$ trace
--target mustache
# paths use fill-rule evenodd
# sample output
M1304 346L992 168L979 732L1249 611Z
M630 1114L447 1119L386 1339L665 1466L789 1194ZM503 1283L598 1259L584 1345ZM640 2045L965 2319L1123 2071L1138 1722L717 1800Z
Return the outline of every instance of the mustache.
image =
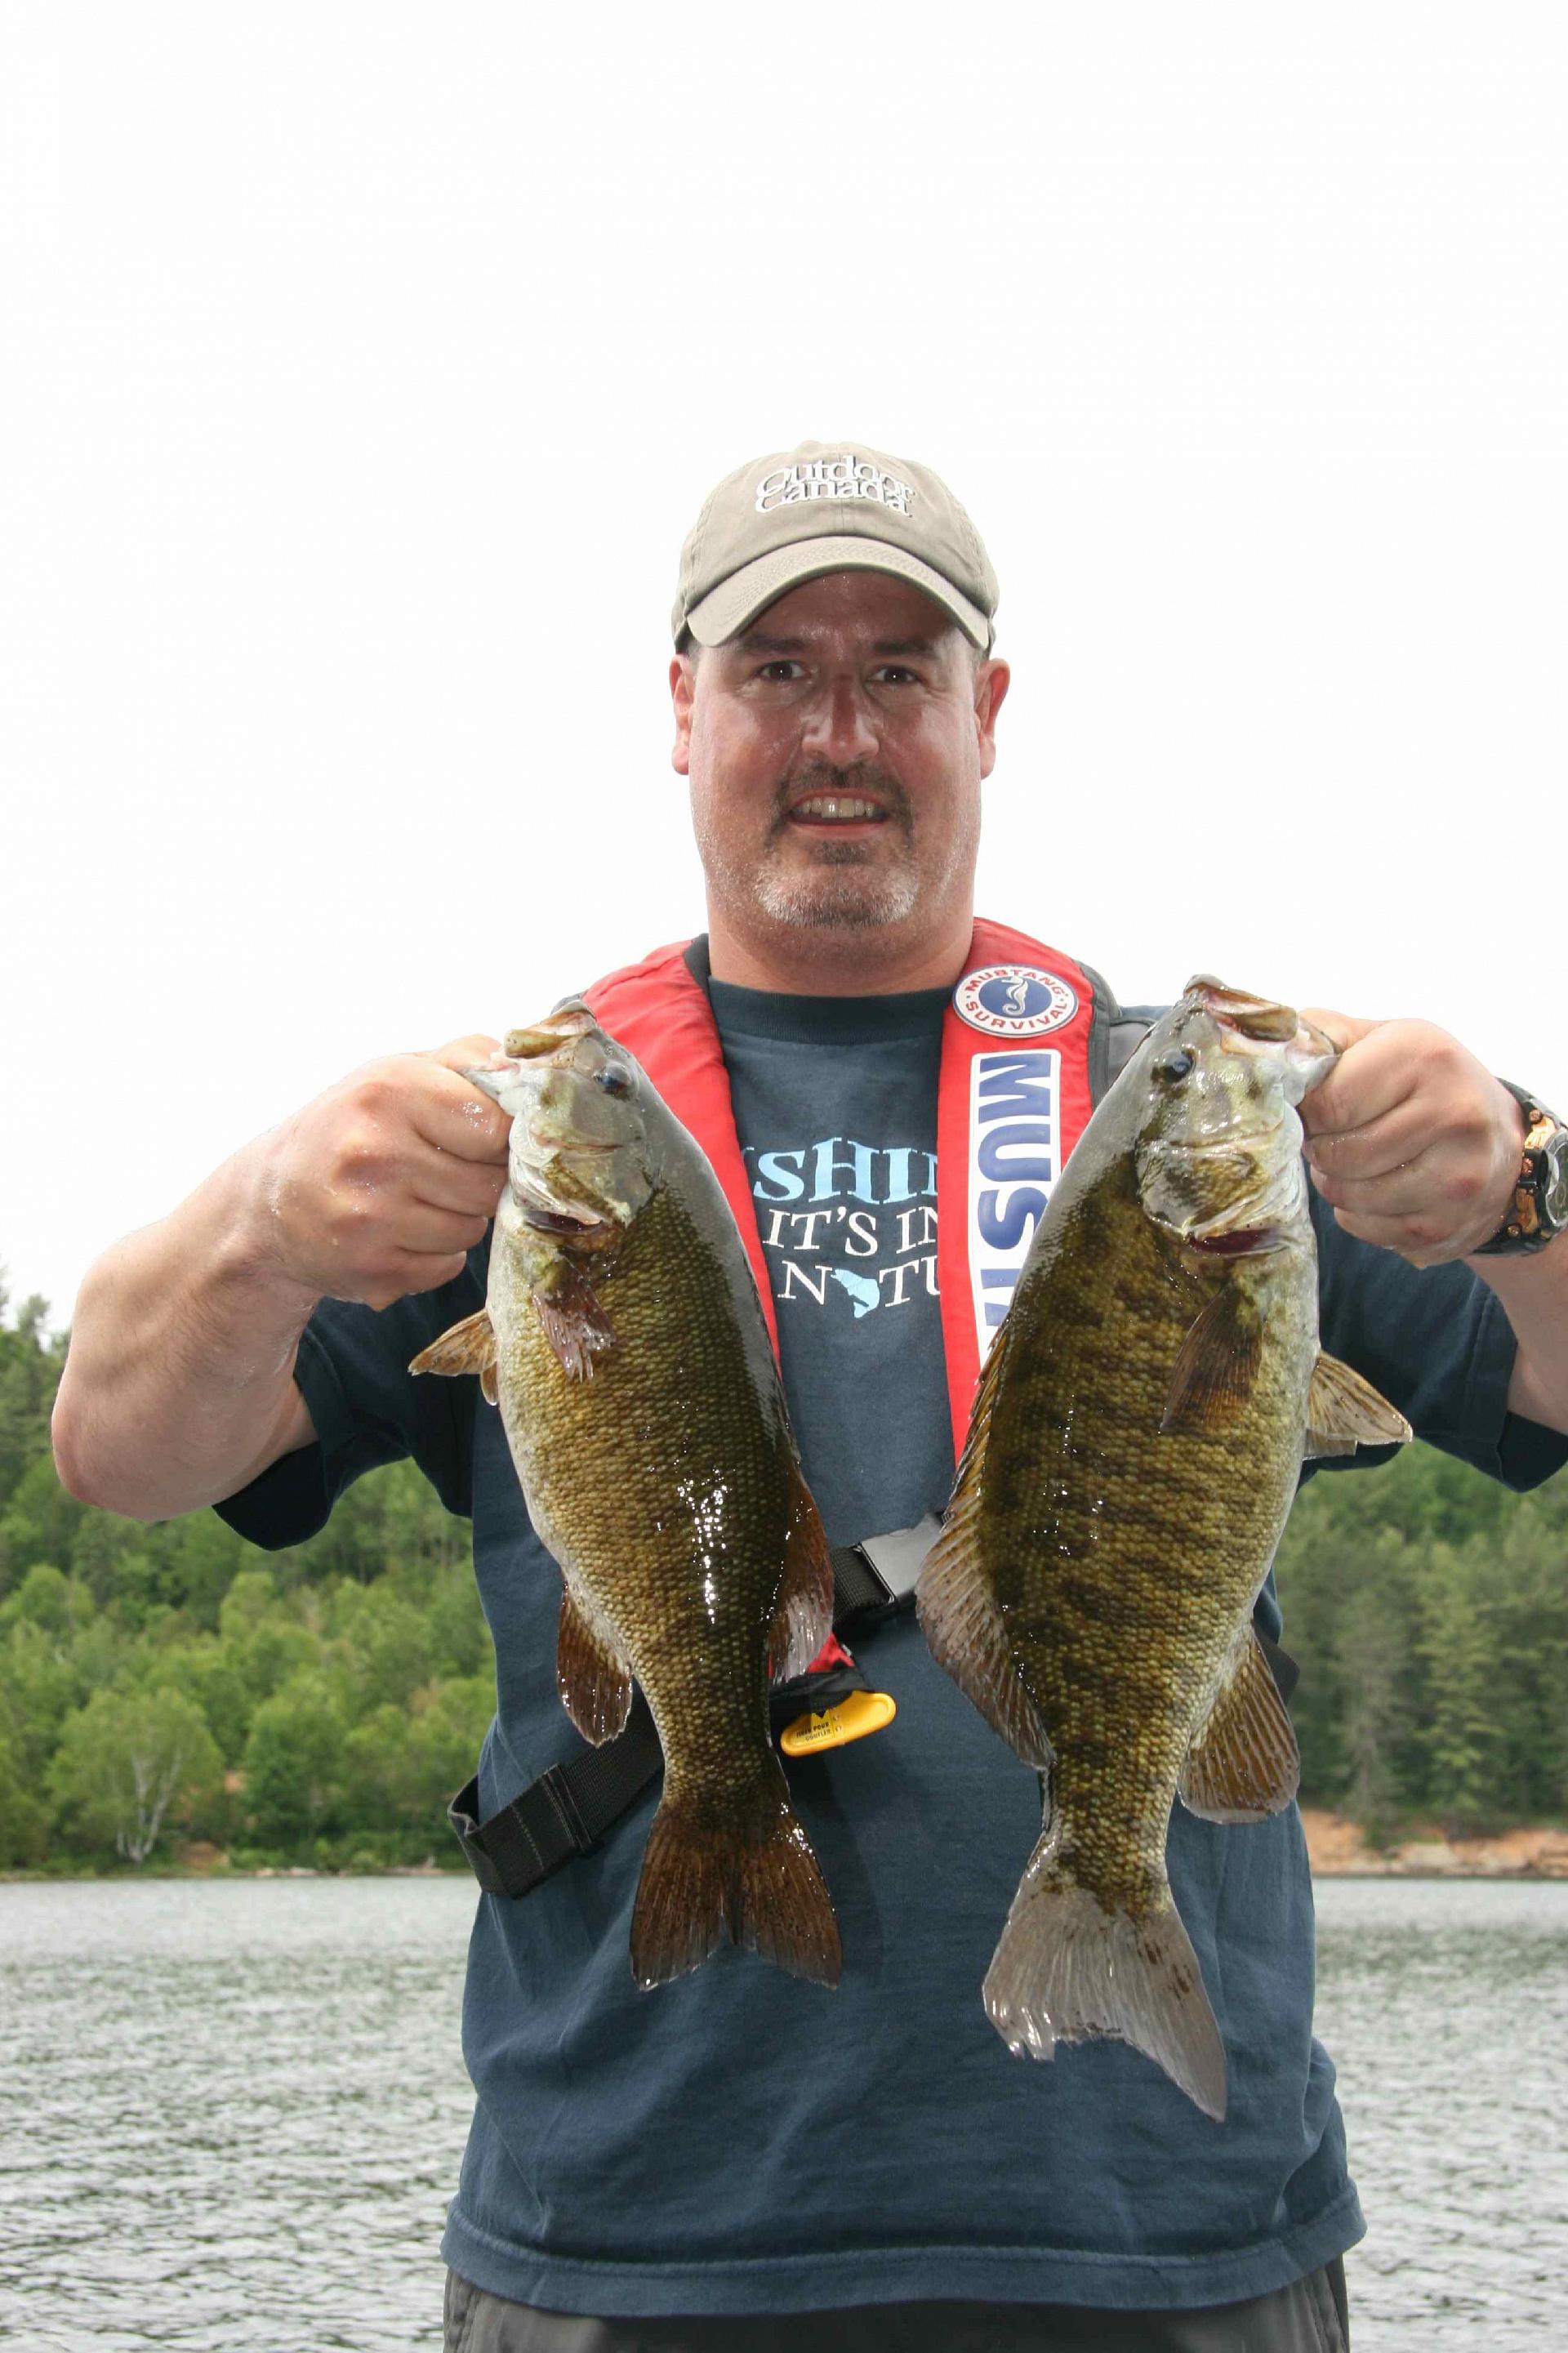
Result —
M877 798L888 813L889 821L898 825L908 837L912 831L912 814L907 795L899 780L888 771L863 762L843 769L827 763L813 762L782 777L775 786L770 836L777 836L786 828L790 805L800 797L819 793L850 796L859 793Z

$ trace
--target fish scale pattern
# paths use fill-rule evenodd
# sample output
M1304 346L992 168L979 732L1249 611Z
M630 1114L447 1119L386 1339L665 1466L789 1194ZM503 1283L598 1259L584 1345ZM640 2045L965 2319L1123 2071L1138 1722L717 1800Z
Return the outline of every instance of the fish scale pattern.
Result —
M1118 1160L1085 1192L1062 1228L1059 1246L1025 1273L1008 1319L979 1494L980 1540L1018 1668L1054 1749L1052 1790L1059 1832L1078 1878L1110 1909L1141 1912L1164 1879L1164 1835L1181 1767L1274 1552L1294 1493L1316 1340L1316 1268L1310 1240L1216 1269L1206 1282L1241 1285L1269 1335L1247 1402L1221 1432L1200 1437L1160 1432L1176 1356L1205 1295L1139 1204L1129 1163Z
M800 1973L830 1980L838 1973L838 1943L829 1902L772 1744L766 1696L771 1674L804 1671L832 1623L832 1575L826 1537L801 1472L760 1304L730 1208L699 1151L681 1130L659 1152L665 1176L612 1250L586 1250L505 1213L489 1293L508 1439L535 1525L561 1566L577 1619L560 1661L563 1687L577 1674L591 1689L579 1726L602 1722L603 1672L591 1680L580 1664L597 1644L610 1674L629 1669L647 1696L665 1756L664 1798L649 1839L633 1929L634 1969L647 1985L697 1965L726 1936ZM585 1378L570 1377L550 1343L531 1295L563 1250L573 1253L615 1333ZM650 1122L664 1111L648 1087Z

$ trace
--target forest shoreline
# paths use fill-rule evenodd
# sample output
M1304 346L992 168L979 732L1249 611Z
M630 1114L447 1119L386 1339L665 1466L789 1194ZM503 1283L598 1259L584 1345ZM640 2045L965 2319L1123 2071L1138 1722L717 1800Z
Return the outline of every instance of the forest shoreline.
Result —
M1418 1826L1404 1838L1381 1847L1372 1843L1360 1825L1329 1809L1308 1806L1300 1810L1313 1877L1568 1880L1568 1825L1524 1824L1488 1836L1448 1838L1436 1824ZM235 1865L205 1842L195 1842L171 1860L132 1868L63 1871L42 1869L0 1872L0 1884L115 1881L369 1877L432 1879L462 1878L462 1865L436 1861L381 1866Z

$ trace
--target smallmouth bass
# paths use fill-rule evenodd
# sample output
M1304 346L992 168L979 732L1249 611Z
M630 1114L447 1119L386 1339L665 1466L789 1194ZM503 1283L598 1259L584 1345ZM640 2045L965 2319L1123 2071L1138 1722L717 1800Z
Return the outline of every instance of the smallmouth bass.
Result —
M700 1964L727 1938L808 1979L836 1984L842 1959L833 1906L770 1739L768 1683L805 1672L831 1627L834 1587L826 1538L801 1471L754 1280L730 1208L705 1156L636 1063L579 1000L567 1000L535 1028L510 1032L494 1067L464 1073L513 1116L507 1182L492 1232L487 1305L415 1357L412 1370L479 1374L485 1397L499 1405L529 1513L563 1575L556 1673L563 1704L583 1737L598 1746L625 1726L635 1677L647 1696L665 1756L664 1792L648 1836L631 1926L632 1968L639 1985L651 1988Z
M978 1385L947 1523L923 1570L916 1602L932 1653L1042 1781L1043 1823L984 1985L985 2010L1012 2051L1048 2061L1058 2042L1117 2036L1146 2053L1210 2116L1224 2118L1227 2072L1218 2029L1165 1873L1166 1832L1173 1799L1218 1822L1254 1821L1288 1805L1300 1778L1294 1733L1252 1626L1252 1610L1288 1516L1303 1456L1408 1439L1410 1426L1360 1376L1318 1351L1316 1263L1296 1103L1330 1069L1334 1049L1288 1008L1199 977L1150 1033L1091 1119L1051 1196Z

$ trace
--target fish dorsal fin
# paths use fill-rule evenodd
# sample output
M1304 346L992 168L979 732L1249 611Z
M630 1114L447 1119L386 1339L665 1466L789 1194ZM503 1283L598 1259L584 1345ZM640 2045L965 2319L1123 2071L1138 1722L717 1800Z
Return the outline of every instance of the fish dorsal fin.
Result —
M454 1377L470 1373L479 1373L487 1400L496 1403L495 1371L499 1351L488 1308L482 1309L447 1329L410 1362L409 1370L416 1373L432 1373Z
M1293 1727L1250 1620L1243 1625L1229 1655L1207 1717L1193 1741L1177 1786L1184 1803L1192 1813L1217 1822L1253 1822L1282 1810L1294 1795L1300 1782L1300 1759Z
M591 1622L569 1583L563 1582L558 1632L557 1686L567 1715L583 1737L596 1746L623 1730L630 1707L633 1683L630 1670L610 1634Z
M976 1708L1025 1762L1047 1770L1054 1755L1035 1703L1021 1677L1007 1641L992 1577L982 1557L980 1540L985 1460L1005 1347L1005 1332L993 1345L976 1390L967 1438L945 1524L922 1568L916 1593L917 1614L932 1655Z
M584 1380L593 1377L594 1357L615 1345L616 1333L587 1277L574 1261L561 1253L556 1257L549 1273L533 1285L531 1296L546 1338L568 1378Z
M1227 1280L1206 1303L1184 1336L1175 1360L1160 1430L1166 1435L1215 1436L1230 1428L1251 1395L1261 1356L1263 1320L1238 1283Z
M1406 1443L1414 1435L1409 1421L1353 1368L1327 1354L1320 1354L1312 1373L1308 1403L1308 1424L1304 1452L1308 1458L1347 1454L1362 1444Z
M771 1679L783 1682L808 1671L833 1626L834 1577L828 1544L819 1513L796 1461L791 1465L791 1501L785 1537L784 1573L769 1637L768 1652Z

